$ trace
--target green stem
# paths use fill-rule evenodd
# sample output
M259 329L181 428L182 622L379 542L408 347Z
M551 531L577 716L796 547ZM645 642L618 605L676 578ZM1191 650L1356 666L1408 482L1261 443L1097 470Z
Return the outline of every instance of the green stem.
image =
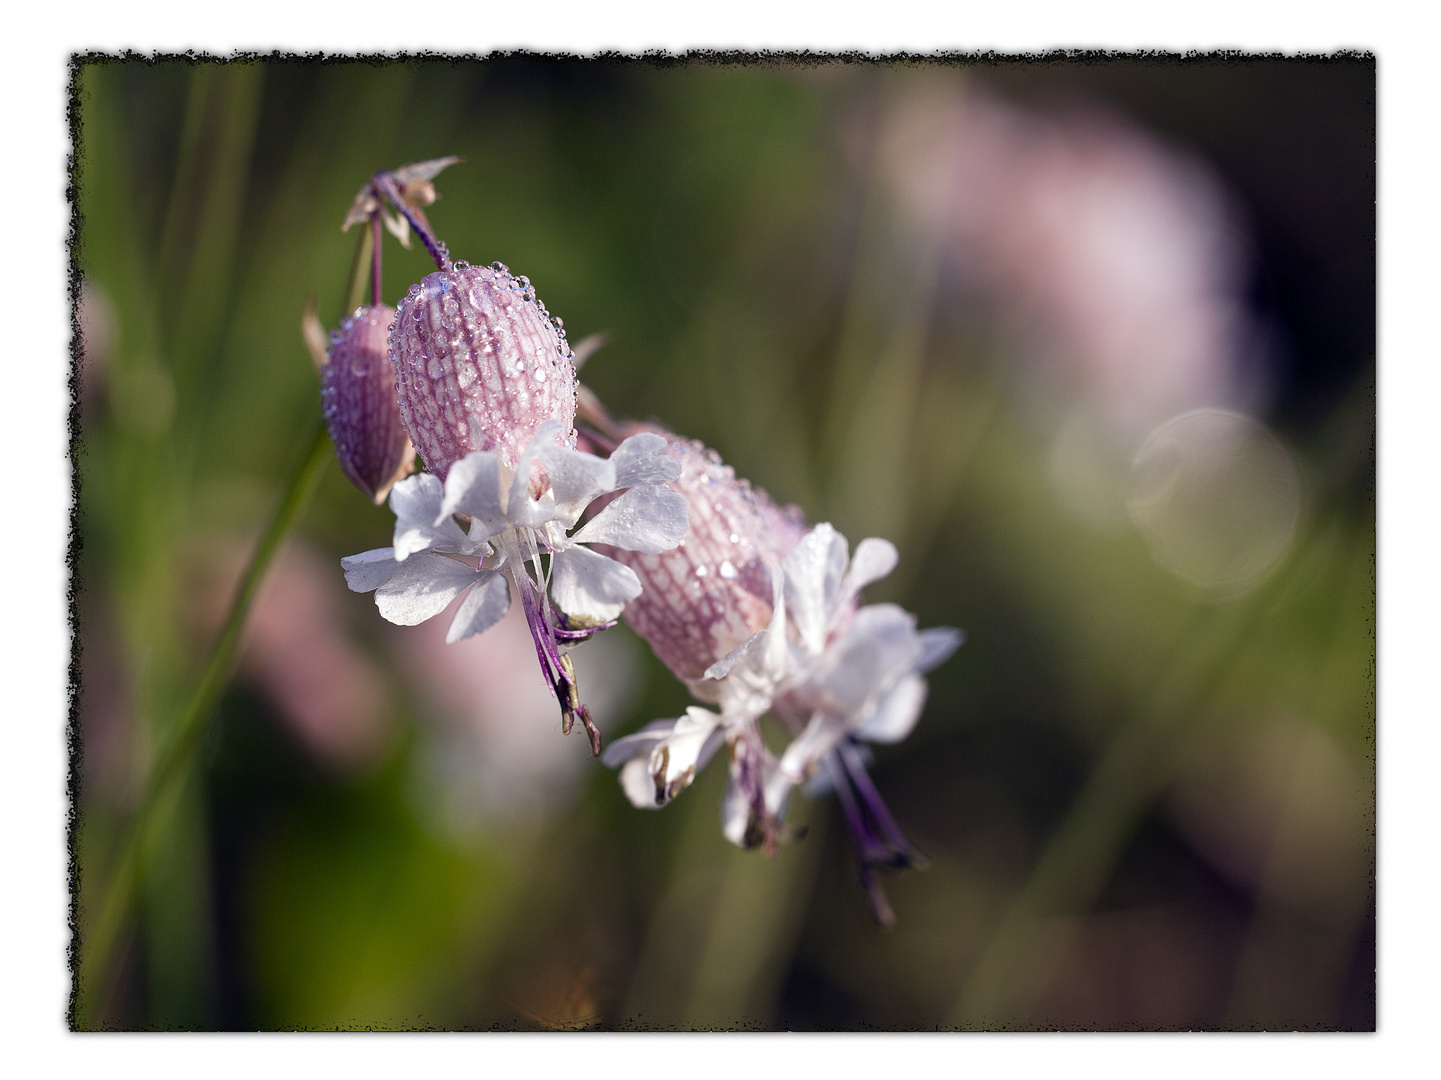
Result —
M86 997L91 1021L95 1019L97 979L107 971L116 942L144 876L147 849L157 818L156 809L187 766L230 676L249 608L280 543L307 502L331 456L330 442L324 423L318 422L310 438L308 448L269 524L260 539L237 589L229 614L189 704L162 744L125 841L119 864L112 877L95 924L85 940L76 988Z

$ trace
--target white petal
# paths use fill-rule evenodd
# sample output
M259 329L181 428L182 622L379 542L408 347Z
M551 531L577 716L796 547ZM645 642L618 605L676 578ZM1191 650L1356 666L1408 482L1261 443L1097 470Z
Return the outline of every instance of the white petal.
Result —
M904 677L887 693L881 698L872 712L851 730L851 734L858 738L877 743L894 743L903 740L913 729L922 710L927 694L927 682L919 675L913 673Z
M872 537L864 540L857 546L834 603L838 606L848 603L863 587L888 575L894 570L898 562L898 552L894 545L884 539Z
M376 590L376 604L384 618L399 625L415 625L437 615L462 592L483 576L462 563L431 552L424 552L406 560L384 585Z
M787 747L780 761L780 770L795 782L803 781L821 761L847 733L844 719L817 711L802 732Z
M689 785L723 742L719 716L707 710L692 707L679 719L654 722L641 731L618 741L604 755L603 760L612 766L624 760L619 781L633 805L644 808L657 808Z
M553 445L563 429L559 421L551 420L540 425L531 441L522 453L513 478L506 505L507 517L511 524L521 527L537 527L555 518L554 497L547 491L539 500L531 500L529 492L534 463L546 445Z
M474 522L470 535L471 540L478 540L504 530L508 526L502 500L500 462L495 452L474 451L451 466L444 485L444 495L434 523L439 526L457 511L470 515ZM482 527L477 533L476 524Z
M644 485L662 484L680 478L680 464L665 454L667 442L662 436L652 432L643 432L625 439L609 457L615 469L615 488L629 488Z
M552 559L552 578L551 595L556 605L568 616L596 623L605 622L618 617L626 603L640 595L642 588L638 577L628 566L577 545L555 554Z
M537 458L544 466L550 479L550 491L554 501L553 517L564 522L567 527L573 525L594 498L615 488L615 467L608 461L592 455L558 445L552 441L541 446L537 452Z
M655 779L650 775L647 758L634 758L623 765L620 770L619 781L629 801L637 808L656 809L663 805L655 800Z
M388 581L400 565L395 559L393 547L367 551L353 556L344 557L341 561L347 585L353 592L369 592Z
M879 695L888 691L898 679L914 670L922 652L920 639L914 628L914 617L896 605L882 604L861 608L841 639L831 644L817 670L816 681L830 711L858 719L862 711L868 709Z
M722 733L718 727L722 718L718 714L692 705L675 723L672 733L653 749L649 758L651 773L669 785L683 779L688 786L690 780L685 777L688 770L691 777L705 766L720 744Z
M944 661L964 642L965 635L962 631L949 627L936 627L921 631L918 635L922 648L922 654L916 665L918 671L924 672L930 670Z
M727 678L733 671L756 680L779 681L787 669L788 649L785 634L786 613L782 573L778 567L770 566L773 589L773 608L771 620L767 627L753 634L723 658L712 664L704 673L706 678L718 680Z
M429 472L411 476L396 484L390 493L389 504L396 517L393 541L396 561L404 561L408 556L434 547L452 551L466 550L467 538L456 523L440 513L445 492L439 479Z
M722 835L731 843L739 847L743 847L751 812L750 801L746 794L733 778L727 785L722 797L721 806Z
M603 752L601 760L606 766L614 768L635 757L648 758L654 747L673 730L676 721L672 719L663 719L652 722L636 732L609 743Z
M846 541L828 523L822 523L807 533L781 563L785 576L785 592L793 620L808 650L813 654L819 654L824 646L833 605L846 567Z
M663 485L649 485L630 489L607 505L571 538L576 543L603 543L648 554L656 554L674 549L684 537L689 525L687 505L684 496Z
M459 606L447 634L446 643L453 643L486 630L502 618L508 610L511 602L508 583L502 575L494 573L482 573L480 578Z

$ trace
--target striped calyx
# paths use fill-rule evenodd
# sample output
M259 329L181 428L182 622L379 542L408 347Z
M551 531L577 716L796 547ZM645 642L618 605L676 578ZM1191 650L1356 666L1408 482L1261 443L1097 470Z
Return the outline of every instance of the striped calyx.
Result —
M481 268L458 262L453 270L431 274L411 288L398 306L389 344L401 416L418 452L431 472L443 480L453 464L475 450L494 451L507 468L514 469L537 429L548 420L563 424L562 442L575 446L576 378L570 349L558 319L553 321L526 278L513 276L499 263Z
M597 548L636 571L644 590L625 607L624 619L678 678L703 700L715 701L715 682L704 678L705 670L770 623L773 595L770 565L776 564L802 532L793 515L776 508L764 491L754 488L701 443L661 431L668 441L666 453L681 465L681 476L669 485L685 497L691 527L675 550L654 554ZM626 434L645 429L625 428Z
M357 308L330 336L328 358L321 371L322 408L343 471L353 483L381 504L393 484L410 471L414 454L401 419L397 401L394 375L388 353L388 339L395 311L382 305Z

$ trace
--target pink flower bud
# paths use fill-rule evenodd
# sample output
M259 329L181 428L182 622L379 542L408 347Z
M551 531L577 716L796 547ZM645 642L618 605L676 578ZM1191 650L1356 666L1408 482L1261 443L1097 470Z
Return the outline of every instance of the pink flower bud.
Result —
M605 553L633 568L644 589L624 610L624 619L678 678L703 700L714 700L714 682L703 678L705 670L770 623L772 612L772 579L768 564L776 564L803 533L798 511L779 510L765 493L737 476L712 449L656 428L632 424L621 429L623 436L654 429L668 440L667 454L681 465L681 476L669 485L686 497L690 529L675 550L653 555L607 548Z
M390 342L401 416L413 442L431 472L443 480L454 463L475 450L493 451L512 470L541 424L554 419L564 424L566 446L575 446L576 379L569 346L558 321L551 318L525 277L514 278L501 264L477 268L458 262L453 270L431 274L411 288L398 307Z
M409 472L415 455L402 423L396 397L394 375L388 353L388 336L396 312L386 306L361 307L331 333L328 357L321 374L322 405L327 426L345 475L378 503L383 502L392 484Z

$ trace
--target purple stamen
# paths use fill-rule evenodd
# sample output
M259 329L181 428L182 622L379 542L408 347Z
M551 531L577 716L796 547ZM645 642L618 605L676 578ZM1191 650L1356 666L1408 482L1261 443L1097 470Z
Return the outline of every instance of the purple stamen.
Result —
M568 655L560 651L557 637L572 638L585 632L563 630L555 625L555 618L542 593L538 601L536 585L522 573L514 575L512 582L520 593L522 605L543 674L549 688L561 705L563 734L569 734L577 717L581 721L591 745L593 756L599 756L601 749L601 735L588 710L580 701L573 665Z
M860 880L875 918L880 925L888 927L894 923L895 916L873 871L875 866L885 866L895 869L925 866L925 858L904 836L869 777L853 743L845 739L826 759L826 766L830 773L852 837Z
M864 810L879 829L881 842L891 850L885 862L896 867L924 866L926 862L924 855L912 845L892 816L870 777L858 750L852 741L846 740L836 747L846 771L864 805Z

